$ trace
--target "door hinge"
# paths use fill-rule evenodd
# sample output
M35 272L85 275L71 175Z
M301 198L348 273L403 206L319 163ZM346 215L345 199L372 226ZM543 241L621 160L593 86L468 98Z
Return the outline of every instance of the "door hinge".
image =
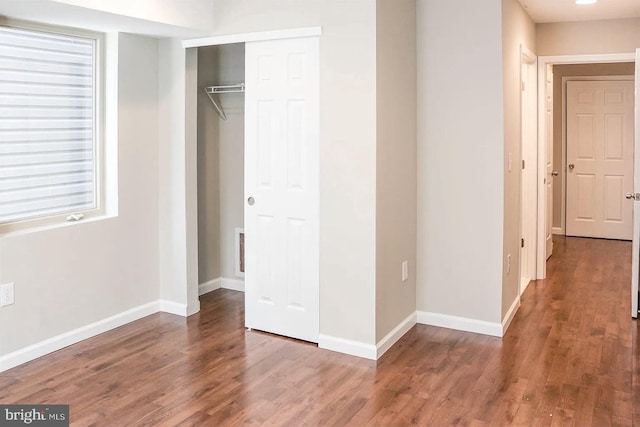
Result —
M525 167L525 161L523 158L522 163L522 168L524 171Z
M524 248L525 244L525 242L524 238L521 238L521 248Z
M525 82L523 81L521 81L521 91L524 91L525 89Z

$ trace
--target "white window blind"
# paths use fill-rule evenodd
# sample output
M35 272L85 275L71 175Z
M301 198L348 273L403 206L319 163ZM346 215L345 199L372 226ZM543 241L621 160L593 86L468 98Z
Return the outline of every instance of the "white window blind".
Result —
M89 210L97 207L96 201L95 74L96 40L92 39L0 26L0 224L42 217Z

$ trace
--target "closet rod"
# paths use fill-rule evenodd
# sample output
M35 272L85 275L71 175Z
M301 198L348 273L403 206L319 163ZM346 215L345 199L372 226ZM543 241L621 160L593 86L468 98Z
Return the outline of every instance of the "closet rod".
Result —
M210 86L205 88L205 92L211 101L218 112L221 118L226 121L227 119L226 115L221 107L212 95L214 94L233 93L240 93L245 91L245 86L243 82L238 84L230 85L226 85Z

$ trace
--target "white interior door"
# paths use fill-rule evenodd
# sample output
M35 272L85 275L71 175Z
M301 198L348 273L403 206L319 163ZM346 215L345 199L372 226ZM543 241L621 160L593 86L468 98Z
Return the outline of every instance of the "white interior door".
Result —
M545 102L546 129L545 142L546 147L545 162L545 177L543 181L545 188L545 261L551 256L553 251L553 235L552 231L553 215L553 182L557 173L553 171L553 163L554 159L553 152L553 98L553 66L548 64L545 82L546 87L545 94L546 95Z
M633 225L633 203L625 199L625 193L633 192L634 132L634 81L567 81L567 147L566 234L572 236L592 237L631 240Z
M553 64L545 63L538 66L538 107L538 138L537 199L538 205L537 209L536 252L536 279L544 279L546 275L546 261L552 252L553 246L552 236L553 190L552 182L553 174L553 82Z
M245 217L245 319L246 327L317 343L319 332L319 44L318 37L310 37L245 43L245 196L246 200Z
M521 97L521 150L523 163L521 173L521 235L524 243L521 247L520 258L521 262L520 269L520 295L524 292L530 281L535 278L536 270L536 230L537 188L536 184L537 176L537 75L536 56L524 46L521 46L521 80L522 84Z
M635 198L633 212L632 261L631 298L632 318L638 318L638 286L640 271L640 201L636 196ZM640 49L636 49L635 88L635 150L634 157L636 166L634 169L634 192L640 192L640 95L638 91L640 87Z

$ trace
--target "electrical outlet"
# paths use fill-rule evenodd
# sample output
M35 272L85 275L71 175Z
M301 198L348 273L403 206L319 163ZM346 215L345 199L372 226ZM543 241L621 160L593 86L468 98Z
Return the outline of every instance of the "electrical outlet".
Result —
M408 280L408 260L407 262L406 260L402 262L402 269L401 267L402 273L402 280L403 282Z
M0 307L2 307L14 304L14 283L8 283L0 286Z

